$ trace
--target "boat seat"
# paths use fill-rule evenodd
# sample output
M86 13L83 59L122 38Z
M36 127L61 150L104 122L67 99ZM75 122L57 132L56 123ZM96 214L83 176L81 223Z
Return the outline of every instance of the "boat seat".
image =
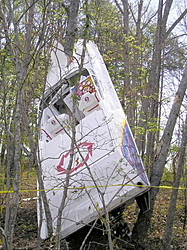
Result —
M100 109L99 104L99 100L97 96L97 93L96 92L90 93L91 92L86 92L85 94L81 96L81 98L79 102L79 110L83 112L85 116L86 116L96 110Z
M43 128L48 132L54 136L55 136L60 133L63 133L65 128L67 127L69 120L69 115L67 114L61 114L57 116L53 116L49 118Z

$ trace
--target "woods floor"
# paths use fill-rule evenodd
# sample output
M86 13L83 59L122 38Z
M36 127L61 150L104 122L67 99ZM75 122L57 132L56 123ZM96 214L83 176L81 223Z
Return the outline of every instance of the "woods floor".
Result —
M142 245L137 247L133 243L122 238L114 241L115 249L135 249L142 250L140 249L153 250L160 250L160 242L162 238L164 233L170 196L170 190L166 189L162 189L159 193L157 199L155 207L154 215L148 237ZM23 193L21 196L19 208L15 230L14 241L14 250L23 249L33 249L37 249L37 215L36 200L22 201L25 196ZM175 220L173 228L173 238L171 248L173 250L187 250L187 225L184 230L185 212L184 206L185 200L183 191L180 191L176 211ZM107 242L107 237L97 230L94 230L91 234L85 245L82 249L85 250L104 250L108 249ZM62 245L61 249L78 250L79 250L82 242L88 230L85 228L76 233L70 238L68 243L62 240ZM136 206L137 205L133 204L124 211L124 220L128 223L131 230L135 221L137 217L136 210ZM41 243L41 249L54 249L54 239L43 241ZM4 220L3 215L3 211L1 214L1 228L3 225Z

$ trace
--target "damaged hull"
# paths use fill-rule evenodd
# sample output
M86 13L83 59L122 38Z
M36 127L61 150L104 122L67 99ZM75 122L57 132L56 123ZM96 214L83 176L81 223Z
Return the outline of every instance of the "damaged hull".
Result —
M120 206L127 206L149 189L149 182L128 123L102 58L95 44L88 42L86 46L83 68L79 70L83 46L80 40L75 46L74 59L70 64L63 52L63 47L57 43L52 54L52 64L48 76L48 80L47 87L40 105L40 113L41 117L39 139L39 158L41 163L43 179L47 197L52 216L54 233L55 234L58 212L63 194L64 187L67 177L69 178L68 194L62 216L61 238L65 238L82 227L91 222L104 213L103 209L104 205L110 212ZM45 213L43 212L41 236L44 240L48 235L45 217ZM75 142L72 150L72 118L74 116L76 121L75 130ZM66 171L71 161L70 171ZM37 220L41 219L39 212ZM76 96L76 102L72 101Z

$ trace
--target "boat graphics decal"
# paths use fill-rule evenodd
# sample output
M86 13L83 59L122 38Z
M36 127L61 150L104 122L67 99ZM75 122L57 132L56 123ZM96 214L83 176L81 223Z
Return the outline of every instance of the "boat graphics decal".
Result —
M76 166L70 169L70 173L72 173L85 165L92 155L93 151L93 147L94 143L90 143L85 141L77 145L74 149L75 153L74 154L74 161L72 165L72 166L74 165ZM67 169L69 162L69 158L71 151L70 149L67 153L63 154L59 163L57 167L56 168L59 173L58 175L65 174L67 174ZM84 160L82 158L83 156ZM68 161L65 160L68 159Z
M122 143L121 147L122 153L124 157L132 167L133 169L137 171L138 176L147 184L148 184L144 168L139 154L130 130L128 123L127 123L125 119L123 123L124 126L122 139Z

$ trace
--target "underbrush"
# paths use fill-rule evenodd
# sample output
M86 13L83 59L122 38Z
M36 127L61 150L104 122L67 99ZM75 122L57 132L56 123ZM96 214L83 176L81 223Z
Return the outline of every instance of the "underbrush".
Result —
M20 193L20 200L18 214L16 222L14 237L14 249L37 249L37 203L36 199L28 199L31 198L36 198L36 178L34 174L30 176L23 176L22 181L21 190L25 190ZM164 233L171 190L167 189L161 189L157 197L154 214L148 236L143 244L141 249L154 250L160 249L160 243ZM175 220L173 228L173 238L171 248L173 250L183 250L187 249L187 231L186 227L184 228L185 215L184 204L185 200L182 190L179 194L176 211ZM102 250L108 249L107 240L107 236L100 231L94 229L87 241L83 250ZM88 231L88 229L84 228L73 235L73 237L69 238L68 242L63 240L61 249L78 250ZM128 223L130 230L132 229L137 217L138 210L136 204L132 204L123 212L124 220ZM136 248L135 244L126 239L120 237L117 239L113 238L113 242L115 246L115 249L136 249L140 250L140 247ZM54 238L41 242L41 249L54 249ZM1 218L0 216L1 227L3 227L4 221L6 194L3 194L2 199L3 203L1 205Z

